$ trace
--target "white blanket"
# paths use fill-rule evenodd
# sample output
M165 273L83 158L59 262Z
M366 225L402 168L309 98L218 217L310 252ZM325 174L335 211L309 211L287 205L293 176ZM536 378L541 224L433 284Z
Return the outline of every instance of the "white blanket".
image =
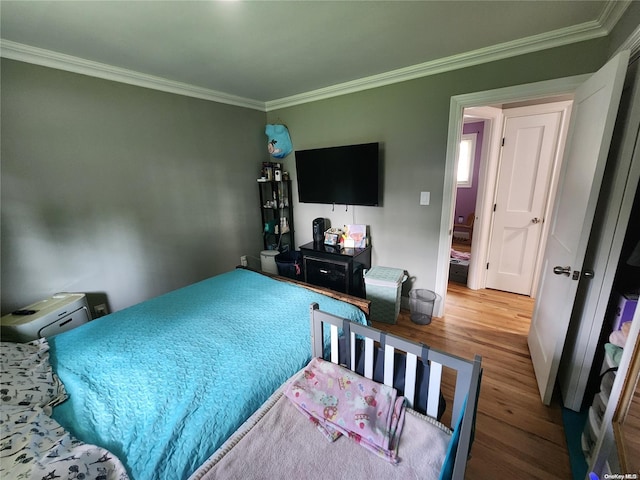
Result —
M331 478L368 479L373 478L398 479L438 479L451 435L449 428L408 408L398 450L399 463L394 465L376 456L347 437L341 437L334 443L327 442L310 421L300 414L280 390L255 414L203 465L192 475L191 480L237 479L298 478L325 480Z

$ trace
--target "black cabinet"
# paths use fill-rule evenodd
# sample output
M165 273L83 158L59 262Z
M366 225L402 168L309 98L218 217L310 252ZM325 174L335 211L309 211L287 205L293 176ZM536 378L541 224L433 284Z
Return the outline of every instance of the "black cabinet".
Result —
M325 287L337 291L345 293L350 292L350 281L351 279L349 262L344 262L319 258L308 256L303 256L304 266L304 272L306 272L306 282L311 284Z
M325 287L337 291L365 298L365 289L363 275L363 270L371 268L371 247L342 249L311 242L300 247L303 257L305 281L314 285Z
M284 251L288 249L291 250L295 249L291 188L291 180L275 181L260 181L259 179L258 184L260 196L262 227L264 248L267 249Z

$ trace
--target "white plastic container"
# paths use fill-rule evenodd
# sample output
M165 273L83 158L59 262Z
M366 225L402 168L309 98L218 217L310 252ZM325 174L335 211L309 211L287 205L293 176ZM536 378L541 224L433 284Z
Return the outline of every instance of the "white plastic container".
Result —
M608 403L609 398L616 375L614 371L609 371L603 375L600 386L600 392L602 393L603 397L606 401L605 403Z
M585 459L588 463L590 462L594 447L600 432L601 427L598 422L597 416L594 409L590 408L588 413L588 417L586 422L581 440L581 444Z
M278 275L278 271L276 262L275 258L280 252L277 250L263 250L260 255L261 261L261 270L265 272L273 274Z
M600 429L607 405L607 399L603 393L600 392L594 396L594 399L591 407L589 412L590 416L592 410L597 425Z

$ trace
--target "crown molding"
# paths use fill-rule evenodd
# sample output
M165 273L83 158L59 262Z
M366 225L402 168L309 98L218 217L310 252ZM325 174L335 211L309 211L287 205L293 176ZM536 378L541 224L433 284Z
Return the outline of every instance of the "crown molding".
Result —
M612 56L614 56L618 53L623 50L629 50L632 58L640 52L640 24L625 41L616 51Z
M608 34L613 29L633 0L609 0L606 4L597 21L606 29Z
M0 39L0 56L5 58L90 76L180 95L198 98L215 102L265 111L265 106L264 102L232 95L225 93L163 78L76 57L48 50Z
M18 43L0 38L0 56L6 58L137 86L266 112L274 110L357 92L499 60L592 39L608 35L633 0L609 0L597 20L537 35L415 65L296 95L264 102L171 80ZM638 28L626 43L624 47L637 50L640 43L640 33Z
M456 55L435 60L332 86L293 96L266 102L266 111L293 106L300 104L387 85L464 68L490 62L597 38L608 35L609 30L601 25L602 19L517 40L475 50ZM623 4L628 7L629 2L612 2ZM610 9L611 13L618 12L618 9Z

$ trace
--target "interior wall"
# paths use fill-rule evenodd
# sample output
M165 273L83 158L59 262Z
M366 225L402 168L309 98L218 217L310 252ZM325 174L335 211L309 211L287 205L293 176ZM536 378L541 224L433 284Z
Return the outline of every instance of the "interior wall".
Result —
M638 35L638 31L640 28L640 2L636 1L631 1L619 21L615 25L612 31L608 34L609 42L608 54L610 58L615 55L621 47L629 49L637 49ZM631 38L635 38L631 45L626 42Z
M1 83L1 168L1 269L3 314L61 291L104 292L113 311L233 268L247 252L259 252L261 246L259 204L256 182L262 160L267 160L264 112L181 96L3 59Z
M446 152L449 107L451 96L586 73L595 71L606 62L607 39L598 39L449 72L269 112L269 122L279 121L288 125L295 150L376 141L382 143L384 168L383 207L350 207L313 204L298 204L295 183L295 155L290 155L283 161L294 182L294 212L297 245L312 241L312 220L317 217L328 218L335 227L352 222L370 225L373 264L405 269L411 278L403 285L403 296L411 288L424 288L435 290L436 274ZM430 206L419 206L420 191L430 191Z

